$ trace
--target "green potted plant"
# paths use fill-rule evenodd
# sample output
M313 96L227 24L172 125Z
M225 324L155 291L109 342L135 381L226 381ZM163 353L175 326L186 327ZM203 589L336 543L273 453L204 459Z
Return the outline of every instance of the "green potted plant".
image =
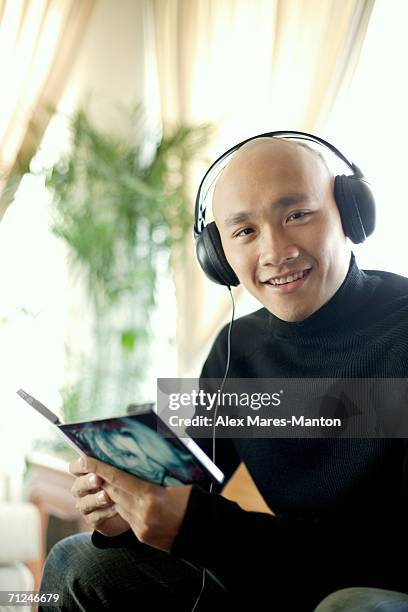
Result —
M138 387L145 374L152 334L150 316L156 304L156 292L158 263L164 261L169 271L176 251L191 232L192 222L191 205L186 194L185 184L189 166L208 140L209 127L179 127L164 135L147 162L143 157L141 143L135 143L134 139L103 132L95 127L82 109L71 120L72 141L70 149L51 167L46 169L46 185L51 191L51 230L67 244L71 267L79 272L85 285L92 312L92 348L85 354L78 355L75 349L71 359L75 372L69 375L70 381L62 392L66 419L102 416L123 410L125 405L138 399ZM129 116L129 134L135 134L134 116Z

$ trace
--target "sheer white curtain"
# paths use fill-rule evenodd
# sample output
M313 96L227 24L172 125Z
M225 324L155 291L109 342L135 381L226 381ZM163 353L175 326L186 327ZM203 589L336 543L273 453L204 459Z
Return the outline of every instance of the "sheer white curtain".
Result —
M87 26L95 0L4 0L0 4L0 81L1 85L0 108L0 219L12 199L14 192L4 191L9 176L26 168L37 148L50 118L50 108L56 108L60 96L79 47L79 43Z
M13 189L5 193L8 177L26 168L39 145L50 118L48 107L56 107L68 78L92 12L95 0L3 0L0 4L0 217L0 281L2 287L0 305L0 469L10 474L11 498L18 498L25 456L34 439L43 436L47 426L31 411L24 407L15 392L21 386L30 389L53 407L59 403L59 398L53 390L62 386L64 378L64 348L62 335L67 314L61 299L66 289L64 254L61 246L48 230L48 201L42 181L28 175L23 179L13 205L6 211L15 194Z
M348 86L357 61L373 5L373 0L257 0L249 3L245 0L153 0L161 110L164 123L185 122L211 122L217 126L217 135L207 150L210 160L239 140L258 132L280 129L323 130L335 98L341 89ZM177 338L180 372L196 374L217 328L224 321L229 308L225 289L210 286L195 262L191 243L177 274L178 316ZM191 178L192 198L204 169L200 167Z

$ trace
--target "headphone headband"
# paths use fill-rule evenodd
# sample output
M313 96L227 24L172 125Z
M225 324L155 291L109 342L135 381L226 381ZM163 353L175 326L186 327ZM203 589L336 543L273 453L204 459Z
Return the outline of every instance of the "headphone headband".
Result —
M205 202L208 190L202 195L207 178L212 174L214 169L221 165L223 161L248 142L261 138L272 138L293 139L308 140L322 145L330 150L350 168L355 178L363 179L364 177L361 171L355 164L350 161L333 145L322 138L306 132L289 130L282 130L263 133L248 138L231 147L213 162L206 172L198 188L195 205L194 235L196 239L202 231L204 227L206 207Z

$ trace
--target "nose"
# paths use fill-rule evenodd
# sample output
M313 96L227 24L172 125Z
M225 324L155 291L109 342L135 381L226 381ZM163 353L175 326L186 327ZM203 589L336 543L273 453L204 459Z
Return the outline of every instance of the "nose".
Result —
M299 249L289 238L282 229L278 230L273 228L265 228L259 242L259 264L262 266L281 266L286 263L290 262L299 256Z

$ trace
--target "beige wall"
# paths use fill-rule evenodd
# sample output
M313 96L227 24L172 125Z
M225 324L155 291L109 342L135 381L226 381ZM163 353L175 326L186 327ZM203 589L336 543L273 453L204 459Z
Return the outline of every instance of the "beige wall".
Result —
M129 106L142 98L143 92L144 53L143 32L143 15L145 0L97 0L76 62L73 68L59 108L65 112L69 112L79 104L85 103L99 122L103 121L106 128L106 121L113 121L117 124L118 115L111 110L112 100L119 106Z

